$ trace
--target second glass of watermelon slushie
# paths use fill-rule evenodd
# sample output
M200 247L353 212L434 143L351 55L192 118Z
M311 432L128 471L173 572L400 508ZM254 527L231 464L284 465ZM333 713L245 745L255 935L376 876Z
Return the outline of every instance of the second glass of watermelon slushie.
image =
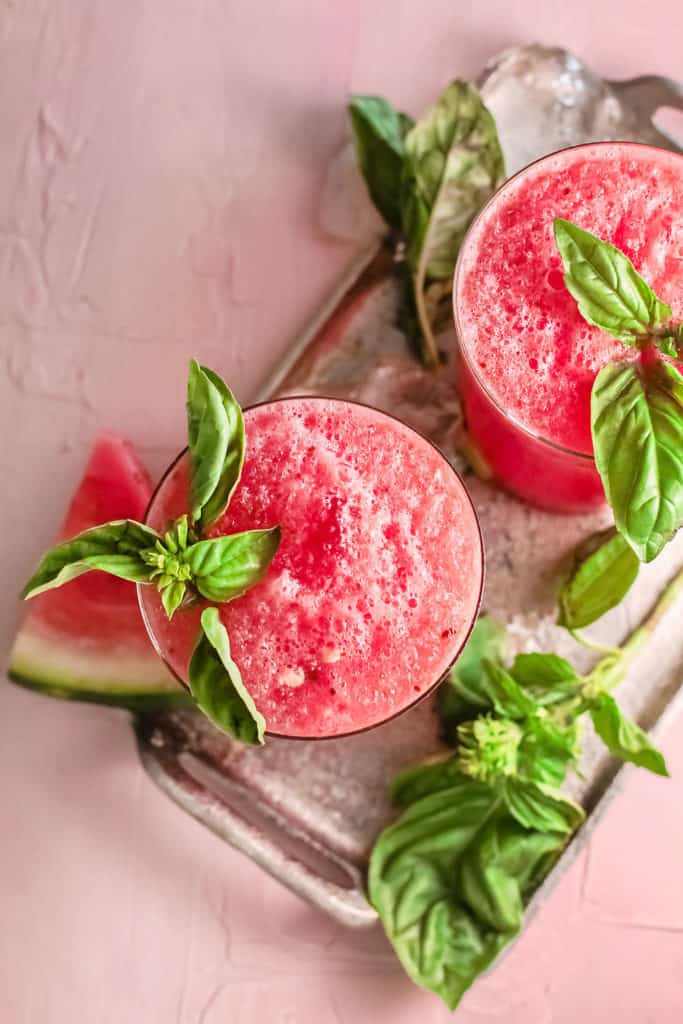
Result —
M461 388L468 429L475 444L497 480L511 492L534 504L555 512L583 512L603 503L603 488L594 463L590 424L590 392L596 375L608 361L638 359L638 353L586 323L564 284L562 263L553 236L553 219L563 217L622 250L658 295L672 306L676 320L683 318L683 155L634 143L595 143L568 149L539 160L508 181L490 201L473 224L461 250L454 283L454 310L461 351Z

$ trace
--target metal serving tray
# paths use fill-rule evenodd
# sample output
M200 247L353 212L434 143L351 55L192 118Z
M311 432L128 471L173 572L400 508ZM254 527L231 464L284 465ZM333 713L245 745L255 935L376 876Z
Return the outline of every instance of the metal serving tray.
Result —
M270 740L264 749L246 748L217 732L202 716L189 712L141 715L134 720L140 755L149 776L184 809L293 890L348 926L371 926L377 919L364 894L365 861L376 835L393 814L386 785L396 770L438 749L437 724L429 700L385 726L354 738L318 742ZM439 337L445 363L436 374L424 372L396 324L399 293L395 274L399 257L385 243L373 246L275 373L259 398L296 393L317 393L359 399L391 412L430 436L462 472L480 516L487 551L487 577L483 608L509 623L516 650L557 650L587 668L592 658L553 622L557 578L564 561L581 538L606 523L606 512L580 517L556 517L530 509L473 476L458 453L461 442L461 417L453 370L454 332ZM570 145L593 140L628 139L679 149L652 121L659 107L683 108L683 87L665 78L646 77L624 82L603 82L567 51L530 46L504 52L485 69L480 82L484 98L497 119L510 173L543 154ZM647 728L659 727L682 699L683 637L671 618L619 691L620 703ZM533 900L532 909L545 899L596 824L625 772L589 738L580 777L573 789L588 811L587 822ZM606 618L601 639L617 641L634 627L665 580L683 561L683 543L676 544L642 574L631 598Z

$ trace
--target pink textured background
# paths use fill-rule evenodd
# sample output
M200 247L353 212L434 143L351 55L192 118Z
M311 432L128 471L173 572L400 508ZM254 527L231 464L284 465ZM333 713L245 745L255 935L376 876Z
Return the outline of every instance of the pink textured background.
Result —
M327 166L345 136L344 100L349 90L377 91L416 113L453 74L472 75L502 47L535 39L569 46L605 76L625 77L649 71L681 76L679 0L616 0L482 1L468 6L445 0L347 0L337 3L212 0L4 0L0 5L0 338L4 371L0 381L3 493L3 651L20 613L13 596L31 563L51 536L95 432L101 425L130 434L155 470L183 435L182 391L189 352L219 368L246 400L355 255L359 244L333 238L319 225L318 204ZM379 934L348 934L303 904L178 811L143 777L123 714L54 702L0 686L0 1022L6 1024L357 1024L381 1019L400 1024L437 1024L450 1018L438 1000L410 986ZM678 1024L683 1018L683 719L664 738L674 780L666 783L636 772L585 854L500 968L470 992L456 1018L464 1024Z

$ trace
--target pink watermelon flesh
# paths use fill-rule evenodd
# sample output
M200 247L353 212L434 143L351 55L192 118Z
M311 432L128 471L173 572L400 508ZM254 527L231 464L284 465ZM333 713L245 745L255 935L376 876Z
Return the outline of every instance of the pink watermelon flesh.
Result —
M30 602L11 655L9 673L15 681L50 692L54 695L132 706L184 702L184 693L151 646L139 610L135 585L94 570L57 589L41 595ZM82 480L71 503L58 538L66 539L92 526L114 519L130 518L143 521L153 487L149 476L129 442L107 433L97 440Z

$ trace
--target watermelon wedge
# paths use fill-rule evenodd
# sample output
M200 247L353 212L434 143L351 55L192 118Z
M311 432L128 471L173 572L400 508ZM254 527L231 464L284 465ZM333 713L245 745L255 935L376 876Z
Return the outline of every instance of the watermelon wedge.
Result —
M12 681L57 697L121 706L137 710L190 704L190 698L155 652L149 640L139 611L135 585L97 571L85 574L57 590L44 593L27 604L27 611L11 652L8 674ZM87 528L114 519L131 518L143 521L152 489L150 478L131 446L118 436L104 435L97 440L83 478L72 501L59 537L64 540Z

